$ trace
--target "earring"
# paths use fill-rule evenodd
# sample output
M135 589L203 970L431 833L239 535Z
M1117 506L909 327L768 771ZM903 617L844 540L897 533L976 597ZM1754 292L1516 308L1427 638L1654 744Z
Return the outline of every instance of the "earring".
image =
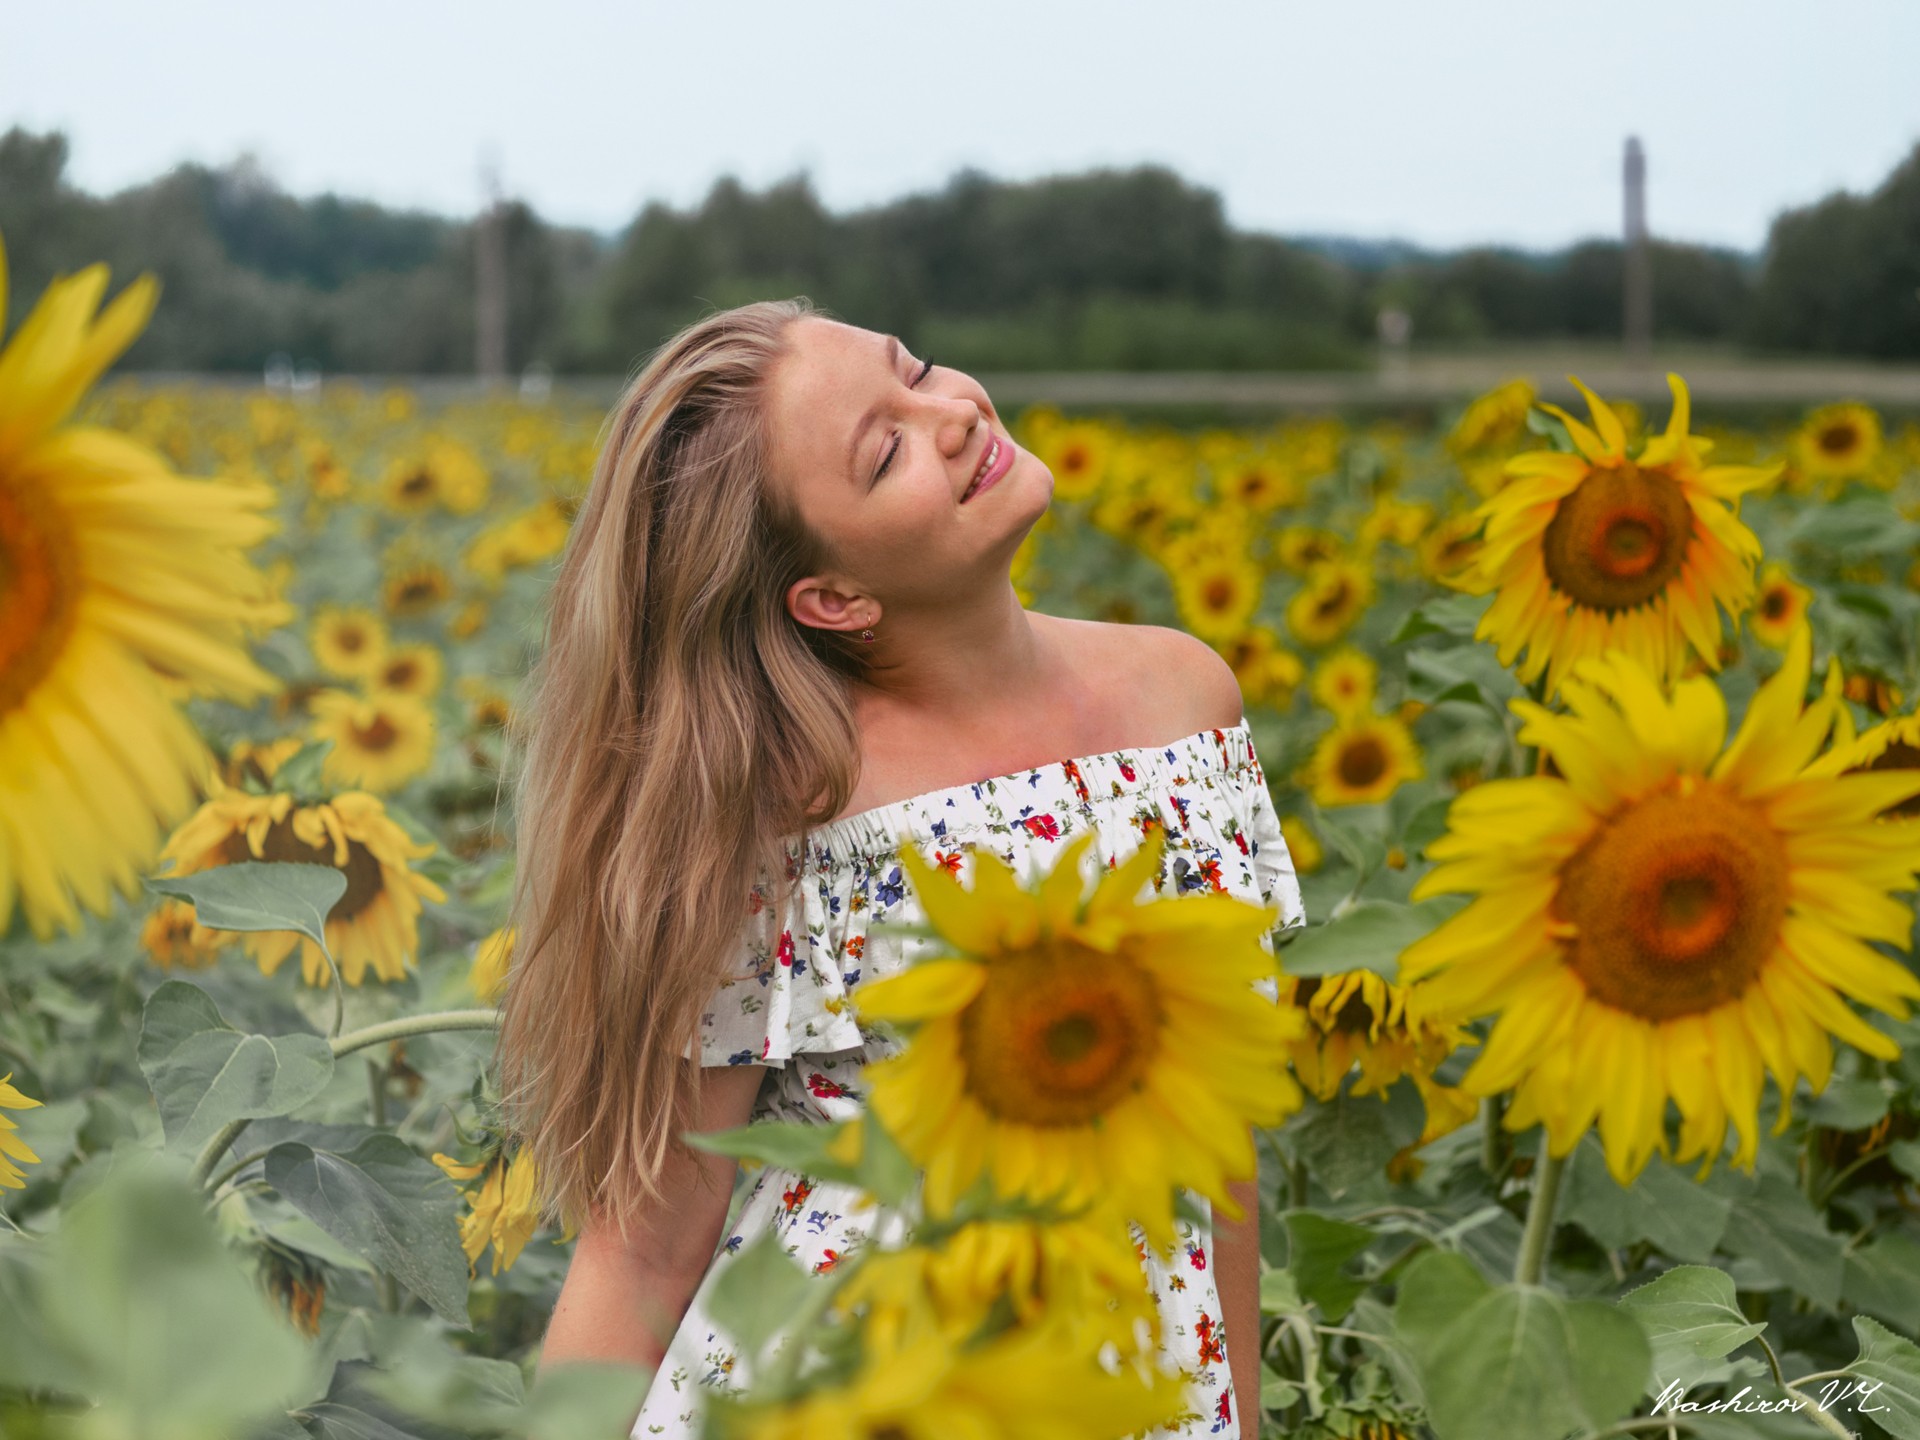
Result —
M875 638L874 634L871 628L862 629L861 638L864 643L872 643Z

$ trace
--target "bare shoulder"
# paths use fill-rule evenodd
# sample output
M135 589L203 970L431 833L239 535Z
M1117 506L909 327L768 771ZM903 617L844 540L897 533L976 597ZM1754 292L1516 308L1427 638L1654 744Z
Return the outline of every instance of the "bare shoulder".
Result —
M1099 663L1121 693L1135 697L1149 697L1166 734L1191 734L1203 729L1236 727L1244 716L1244 702L1238 680L1230 664L1207 643L1184 631L1167 626L1072 620L1073 625L1085 627L1080 638L1099 658Z

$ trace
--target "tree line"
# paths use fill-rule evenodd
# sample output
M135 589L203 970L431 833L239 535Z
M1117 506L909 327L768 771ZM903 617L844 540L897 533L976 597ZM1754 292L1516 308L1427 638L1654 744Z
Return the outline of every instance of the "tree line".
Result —
M689 210L651 202L615 237L549 223L518 201L495 211L506 261L508 366L571 373L627 373L668 334L705 311L763 297L804 294L849 322L900 334L915 350L976 370L1345 369L1369 364L1379 311L1396 307L1411 316L1415 344L1619 337L1624 249L1599 239L1547 254L1489 246L1446 252L1235 231L1218 195L1159 165L1010 182L962 169L940 189L843 215L825 209L804 173L755 193L724 176ZM329 195L289 196L249 158L217 169L192 163L111 196L90 195L67 182L67 137L15 128L0 137L0 228L12 273L9 330L52 276L104 259L120 283L145 270L160 277L165 302L125 363L156 370L255 371L277 354L331 373L469 373L475 365L476 222ZM1920 358L1920 144L1878 189L1782 212L1759 254L1658 240L1652 243L1655 339L1718 342L1757 352Z

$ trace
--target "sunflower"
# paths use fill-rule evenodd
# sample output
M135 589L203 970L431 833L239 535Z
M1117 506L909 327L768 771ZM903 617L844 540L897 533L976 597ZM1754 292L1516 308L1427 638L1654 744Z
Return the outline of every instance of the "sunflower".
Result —
M1233 669L1247 703L1283 708L1290 702L1294 689L1304 677L1305 671L1300 658L1282 644L1278 635L1268 626L1252 626L1240 632L1218 648Z
M250 780L255 788L264 790L271 787L272 778L281 766L304 746L305 741L297 735L284 737L268 742L256 742L240 739L231 744L219 771L227 787L238 789L248 788Z
M1484 522L1479 513L1467 512L1441 519L1419 540L1418 553L1422 574L1437 582L1450 586L1472 568L1480 547L1479 533Z
M1364 550L1387 540L1405 549L1414 546L1433 524L1434 512L1432 505L1426 502L1405 502L1388 495L1381 495L1360 525L1357 536L1360 545Z
M450 638L458 640L473 638L483 627L488 616L488 606L484 600L476 598L468 601L448 620L446 628Z
M1830 1033L1879 1058L1895 1059L1899 1047L1848 1008L1847 997L1903 1017L1920 981L1866 942L1908 945L1913 911L1889 893L1910 889L1920 858L1920 829L1873 818L1920 793L1920 773L1830 775L1834 760L1815 759L1833 721L1830 701L1805 705L1812 637L1804 624L1791 637L1784 664L1756 693L1731 744L1722 749L1728 715L1719 689L1704 676L1679 681L1668 699L1652 671L1626 653L1582 662L1566 688L1570 715L1514 699L1522 743L1537 745L1558 773L1484 782L1452 802L1448 833L1427 848L1437 865L1414 886L1410 898L1478 891L1478 899L1399 957L1421 1015L1445 1020L1500 1013L1487 1045L1461 1087L1480 1096L1512 1089L1508 1126L1545 1122L1551 1155L1565 1156L1597 1117L1610 1171L1624 1186L1667 1141L1666 1099L1681 1110L1679 1159L1719 1154L1730 1120L1740 1137L1735 1163L1752 1166L1763 1068L1778 1082L1785 1125L1798 1076L1823 1090L1831 1069Z
M1523 646L1528 653L1516 674L1529 685L1546 669L1546 698L1552 697L1575 662L1616 648L1634 656L1665 683L1679 674L1690 644L1708 668L1717 668L1721 625L1715 601L1736 617L1751 602L1753 566L1762 548L1728 502L1770 481L1778 469L1700 464L1710 442L1688 435L1689 397L1681 377L1669 373L1675 403L1665 435L1649 441L1634 461L1625 457L1626 433L1615 412L1576 379L1596 426L1592 430L1556 406L1542 405L1564 422L1579 452L1530 451L1507 462L1511 482L1476 512L1486 521L1483 542L1472 573L1459 586L1473 593L1498 592L1476 627L1476 638L1496 641L1501 665L1512 666Z
M424 701L438 692L444 675L444 660L440 651L430 644L418 643L391 648L367 680L369 688L408 695Z
M365 607L322 605L315 609L309 629L309 643L317 664L330 673L350 679L366 679L378 669L390 643L387 628L378 615Z
M1262 577L1258 567L1241 555L1210 553L1185 555L1171 576L1175 600L1183 625L1198 637L1216 643L1230 640L1247 628L1260 603Z
M1344 647L1323 658L1314 673L1312 692L1318 702L1340 718L1364 714L1372 709L1378 668L1371 656L1351 647Z
M1877 413L1869 407L1855 403L1841 403L1820 407L1810 413L1790 443L1795 475L1802 489L1821 483L1834 493L1849 480L1866 478L1882 454L1884 433Z
M325 931L327 944L348 984L358 986L369 967L382 980L401 981L418 950L417 923L423 899L444 903L446 895L431 879L410 869L408 862L432 854L433 842L414 842L387 814L379 798L358 791L303 806L289 793L255 795L230 789L214 777L214 793L168 841L161 858L175 860L177 876L244 861L330 864L346 873L347 888L329 913ZM264 973L271 976L297 946L301 952L304 983L319 988L332 983L324 954L310 939L292 932L249 932L241 942Z
M388 614L397 618L417 617L430 611L451 597L453 589L451 580L444 568L433 560L415 559L393 567L386 576L383 586L383 604Z
M1843 746L1838 745L1822 766L1824 770L1848 774L1880 772L1905 772L1910 776L1920 769L1920 712L1890 719L1862 733ZM1909 819L1920 817L1920 795L1890 804L1880 812L1882 816Z
M140 944L154 964L163 969L202 969L216 964L220 953L236 939L232 932L212 929L199 924L193 903L169 897L161 900L148 915L141 929Z
M1526 379L1511 379L1476 399L1464 410L1447 437L1446 448L1457 457L1465 457L1508 444L1524 434L1528 413L1536 401L1536 389Z
M176 476L158 453L121 434L66 422L92 384L146 326L158 291L151 276L142 276L99 311L109 271L100 263L51 284L0 354L0 934L10 928L16 900L38 940L81 929L81 910L107 914L115 890L131 901L168 827L189 813L214 761L177 699L195 693L243 703L277 692L281 683L246 655L245 637L291 620L293 611L268 597L265 577L243 553L280 526L263 513L277 498L264 484ZM6 260L0 247L0 324L6 312Z
M428 443L421 452L396 457L383 473L379 486L379 499L394 515L419 516L438 506L458 515L474 514L485 505L491 484L485 465L471 449L458 441L441 437Z
M471 572L497 584L508 569L527 566L558 553L564 547L569 531L569 522L552 500L544 500L527 510L495 522L474 538L464 554L464 563Z
M39 1156L16 1136L17 1123L0 1112L0 1188L25 1189L24 1173L16 1162L39 1163ZM0 1078L0 1110L38 1108L44 1103L28 1097L11 1084L12 1071Z
M438 1151L430 1159L456 1182L478 1180L479 1184L461 1186L469 1207L460 1221L461 1244L473 1273L481 1254L491 1242L493 1248L492 1275L511 1267L540 1224L537 1191L538 1172L532 1154L522 1149L509 1158L503 1146L479 1162L464 1164Z
M1057 1440L1063 1436L1113 1440L1172 1423L1188 1409L1182 1385L1125 1366L1116 1375L1070 1345L1057 1326L1014 1327L983 1343L964 1345L931 1325L913 1329L910 1338L893 1345L868 1343L862 1368L846 1380L790 1400L717 1398L712 1418L715 1440L996 1440Z
M1324 850L1318 839L1299 816L1289 815L1281 818L1280 826L1288 853L1298 874L1316 873L1324 864Z
M1783 649L1794 631L1803 620L1813 597L1809 589L1793 581L1784 567L1776 563L1768 563L1759 572L1757 597L1749 619L1749 626L1756 640L1775 649Z
M1054 480L1053 496L1063 500L1084 500L1098 493L1107 475L1115 440L1106 426L1091 421L1064 421L1037 438L1037 448L1034 452L1051 473Z
M322 764L323 777L329 785L387 793L425 772L433 760L437 723L424 701L401 692L378 690L360 696L343 690L325 690L314 696L310 704L314 717L311 738L334 742Z
M456 681L456 691L468 704L470 721L476 729L504 729L512 720L512 711L510 698L486 679L476 676L465 676Z
M914 1028L906 1049L869 1069L871 1108L927 1173L925 1203L943 1215L985 1174L1000 1194L1078 1207L1109 1200L1160 1246L1172 1244L1171 1186L1188 1186L1235 1215L1226 1183L1255 1173L1249 1124L1274 1125L1302 1102L1279 1050L1304 1024L1296 1012L1261 996L1253 983L1276 972L1268 938L1275 912L1220 892L1136 902L1140 889L1158 878L1167 840L1157 825L1127 860L1104 872L1094 893L1083 901L1081 859L1098 836L1091 828L1066 843L1051 874L1030 894L996 855L976 848L972 891L904 845L900 858L937 934L956 952L863 987L856 1005L863 1019L901 1022Z
M1276 536L1274 553L1277 562L1282 568L1304 575L1315 567L1345 558L1346 550L1342 539L1332 531L1306 526L1288 526Z
M1342 717L1321 737L1306 768L1306 779L1315 803L1323 808L1383 802L1404 782L1422 778L1425 772L1419 747L1406 725L1395 716L1354 713Z
M1301 484L1279 455L1259 450L1238 450L1221 458L1214 468L1216 493L1221 500L1261 514L1269 513L1284 506L1298 504L1302 497Z
M516 931L513 926L493 930L478 943L469 973L469 985L477 996L486 1003L496 1003L503 994L508 976Z
M1316 648L1331 644L1353 627L1374 597L1374 582L1370 567L1360 562L1332 561L1310 567L1302 585L1286 606L1286 622L1293 633L1303 644Z

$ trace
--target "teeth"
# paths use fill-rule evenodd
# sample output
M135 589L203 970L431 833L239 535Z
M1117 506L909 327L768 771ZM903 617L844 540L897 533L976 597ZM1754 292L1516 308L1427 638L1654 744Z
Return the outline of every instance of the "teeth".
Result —
M992 441L979 469L976 473L963 498L969 497L974 493L981 480L997 461L999 450L997 437Z

